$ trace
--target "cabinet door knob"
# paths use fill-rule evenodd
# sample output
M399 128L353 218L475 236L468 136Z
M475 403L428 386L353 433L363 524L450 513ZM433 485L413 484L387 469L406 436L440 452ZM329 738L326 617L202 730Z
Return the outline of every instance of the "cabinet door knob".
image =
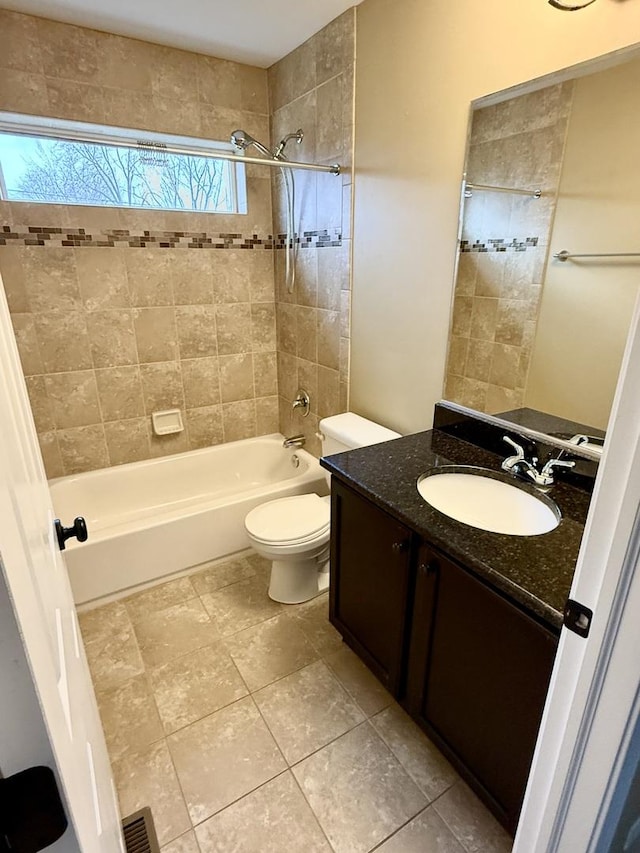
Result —
M433 559L426 562L424 562L419 565L419 571L425 575L434 574L438 568L438 564L437 560Z
M409 545L409 541L410 540L406 539L392 544L392 549L396 552L401 552L407 550Z

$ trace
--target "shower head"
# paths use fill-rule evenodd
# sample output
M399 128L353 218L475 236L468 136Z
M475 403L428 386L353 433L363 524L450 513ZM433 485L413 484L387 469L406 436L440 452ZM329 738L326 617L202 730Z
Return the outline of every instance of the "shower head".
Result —
M274 159L284 159L283 156L284 150L287 144L291 139L295 139L298 145L302 142L304 135L302 129L298 129L296 132L287 134L280 142L273 155Z
M273 153L244 130L238 129L231 134L230 141L238 150L245 151L248 147L252 146L256 147L259 151L267 157L273 160Z

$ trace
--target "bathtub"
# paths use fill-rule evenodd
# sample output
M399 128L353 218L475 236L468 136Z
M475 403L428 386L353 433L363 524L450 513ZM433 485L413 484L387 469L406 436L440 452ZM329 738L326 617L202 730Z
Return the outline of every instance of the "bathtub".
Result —
M314 491L324 496L329 493L327 478L316 459L304 450L282 448L283 435L273 434L165 457L54 479L49 484L56 513L65 525L71 524L75 516L82 515L87 523L89 538L84 545L69 539L65 556L75 601L80 604L144 584L201 563L229 555L249 546L243 523L247 512L264 501Z

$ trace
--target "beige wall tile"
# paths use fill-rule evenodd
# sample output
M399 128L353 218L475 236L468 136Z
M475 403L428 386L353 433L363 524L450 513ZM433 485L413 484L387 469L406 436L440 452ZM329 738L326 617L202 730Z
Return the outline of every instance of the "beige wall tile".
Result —
M100 87L70 80L46 77L46 89L49 106L49 114L58 118L104 123L105 119L105 113L103 97L103 91Z
M140 365L140 372L146 413L150 414L156 411L175 408L184 409L184 398L180 362L168 362Z
M313 88L316 84L316 53L318 44L316 39L311 38L268 69L269 87L271 98L271 109L276 110Z
M141 41L101 32L95 32L97 50L98 68L97 80L104 86L147 93L151 91L150 69L153 46Z
M474 338L478 338L491 341L494 339L497 320L498 299L481 297L474 297L473 302L471 321L470 336Z
M50 312L35 315L36 333L43 365L45 372L52 373L91 368L93 364L88 331L84 313L79 311L71 311L66 313Z
M223 418L224 440L225 442L238 440L253 437L257 434L255 404L255 400L248 400L223 404Z
M254 384L256 397L277 395L278 391L277 380L277 362L275 351L266 353L254 353L253 357L254 373Z
M449 348L447 368L447 372L459 375L464 375L467 358L467 353L469 342L467 338L452 336L449 343Z
M276 326L275 305L272 301L271 303L251 303L251 312L252 347L255 352L273 351L276 346Z
M87 370L49 375L45 377L46 392L50 402L54 422L57 429L62 429L100 423L101 417L95 374L93 370Z
M172 252L155 249L137 248L124 251L130 304L137 307L147 307L168 306L173 304L172 277Z
M340 310L340 295L343 290L348 292L348 274L347 259L341 247L327 247L317 252L318 282L317 307L335 311Z
M223 355L252 351L250 304L246 303L237 304L225 304L216 306L216 319L218 346L218 354Z
M186 420L188 432L189 449L197 449L220 444L223 440L223 428L222 407L216 405L186 410Z
M187 359L181 360L182 376L184 388L185 402L187 409L220 404L220 384L218 359L214 357L209 358Z
M145 412L139 365L126 366L95 370L98 396L103 421L111 421L135 418L143 416Z
M303 306L297 306L296 311L296 354L301 358L311 361L318 361L318 313L317 309Z
M309 361L302 359L297 359L297 387L306 390L310 397L310 411L317 413L318 409L318 366L316 362Z
M216 334L216 313L213 306L198 305L192 306L177 307L175 311L179 348L181 358L193 358L213 356L217 355L218 349Z
M24 265L25 253L24 248L2 246L0 250L0 274L9 307L11 313L24 313L30 311L26 286L25 263Z
M322 418L339 413L339 372L323 366L318 366L318 415Z
M47 394L47 390L44 376L26 376L26 384L37 433L42 433L54 430L56 425L53 415L51 404Z
M225 356L219 357L220 386L221 398L223 403L254 398L253 363L253 357L251 353Z
M43 73L42 59L37 27L38 19L6 10L0 10L0 66L5 69L12 69L39 74Z
M25 284L30 310L35 312L76 310L82 306L73 250L62 248L50 248L44 251L40 248L30 247L24 254L24 264Z
M173 297L175 305L213 304L213 295L212 256L220 253L204 251L178 249L172 251L170 268L173 291Z
M35 74L30 72L3 68L0 77L0 104L3 110L46 115L49 111L49 102L45 75Z
M256 420L257 434L260 435L278 432L279 428L279 418L278 399L276 395L270 397L256 398L255 404L256 408Z
M508 388L515 388L518 379L520 355L520 348L516 346L511 346L499 343L494 344L494 353L489 378L490 384L499 385Z
M115 310L88 312L86 318L87 333L90 343L93 365L97 368L103 368L137 363L138 359L138 350L136 344L136 314L129 310ZM159 330L157 334L162 334L163 330ZM147 309L151 310L164 310L162 309Z
M146 418L134 418L136 419L112 421L104 424L105 435L110 465L117 465L144 460L149 457L149 446L147 424Z
M109 461L103 424L91 425L59 430L57 432L59 448L65 474L73 474L109 466Z
M317 42L316 67L317 83L321 84L344 70L347 66L353 62L355 30L355 7L348 10L324 27L314 38Z
M89 311L118 308L127 308L130 304L125 264L126 250L111 248L91 248L90 250L80 249L76 251L75 259L80 295L85 308Z
M158 436L153 432L151 420L149 417L147 424L149 440L150 457L154 458L189 451L188 433L186 429L179 433ZM182 411L183 424L186 422L186 413Z
M306 248L298 251L296 262L296 276L295 293L297 304L312 307L318 306L318 267L317 250L312 248Z
M20 314L12 314L11 318L22 367L25 376L44 373L44 365L40 349L38 337L36 330L36 321L33 314Z
M50 479L65 475L56 432L38 433L38 439L47 478Z
M95 31L84 28L56 22L43 18L37 18L37 27L44 73L50 77L58 77L85 83L91 82L97 75L98 69L97 44Z
M297 360L294 356L278 350L277 357L277 367L278 389L280 395L291 400L295 397L297 389Z
M481 380L486 380L490 373L494 354L494 344L488 341L472 339L468 341L466 364L462 365L462 369L457 371L461 375L474 379ZM464 339L452 339L455 340L466 340Z
M164 307L157 308L144 308L136 309L133 313L133 320L138 358L141 364L145 363L167 361L174 359L178 353L178 341L174 308Z
M339 369L340 323L340 314L336 311L330 311L318 310L317 315L317 334L318 360L319 364L335 369ZM347 317L349 313L345 311Z

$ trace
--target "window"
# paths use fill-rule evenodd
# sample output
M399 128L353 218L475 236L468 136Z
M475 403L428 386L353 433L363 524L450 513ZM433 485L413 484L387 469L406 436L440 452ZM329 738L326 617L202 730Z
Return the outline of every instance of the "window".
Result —
M245 166L219 157L232 153L231 145L224 143L116 128L104 128L86 123L57 121L0 113L0 196L2 200L223 213L246 213Z

